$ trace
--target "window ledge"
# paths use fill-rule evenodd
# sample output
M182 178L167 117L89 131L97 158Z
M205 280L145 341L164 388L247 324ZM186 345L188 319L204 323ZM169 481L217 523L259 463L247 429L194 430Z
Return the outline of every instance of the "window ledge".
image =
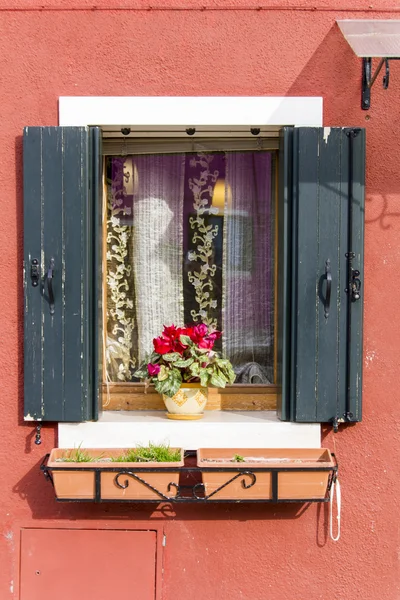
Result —
M184 449L237 447L248 448L306 448L321 447L320 424L281 422L274 411L206 411L202 419L193 421L179 421L169 420L163 411L108 411L102 413L97 422L71 423L60 423L58 427L59 447L70 448L78 447L93 448L99 447L104 448L131 447L140 444L166 442L175 447L183 447Z

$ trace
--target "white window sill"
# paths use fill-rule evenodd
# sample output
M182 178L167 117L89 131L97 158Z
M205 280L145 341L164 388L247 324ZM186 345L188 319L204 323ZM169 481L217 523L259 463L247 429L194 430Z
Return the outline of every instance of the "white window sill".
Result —
M316 424L281 422L277 417L275 411L206 411L202 420L190 421L177 421L168 419L163 411L108 411L101 414L97 422L71 423L60 423L58 427L58 447L71 448L80 446L84 448L98 448L133 447L138 444L167 442L174 447L182 447L187 450L203 447L216 448L230 447L255 448L304 448L321 447L320 425Z

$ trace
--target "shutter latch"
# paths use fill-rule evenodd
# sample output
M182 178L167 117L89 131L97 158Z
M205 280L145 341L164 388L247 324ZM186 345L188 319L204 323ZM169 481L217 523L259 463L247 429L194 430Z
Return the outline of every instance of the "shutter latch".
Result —
M30 272L31 282L33 287L37 287L39 283L40 276L39 263L38 259L35 258L31 260L31 268Z
M361 283L360 276L360 272L361 271L352 269L352 273L351 294L351 298L353 302L359 300L360 298Z
M354 302L360 299L361 283L360 274L360 270L351 268L351 262L355 257L355 252L349 252L344 255L349 261L349 269L350 273L349 284L349 288L346 288L345 292L351 294L351 301Z

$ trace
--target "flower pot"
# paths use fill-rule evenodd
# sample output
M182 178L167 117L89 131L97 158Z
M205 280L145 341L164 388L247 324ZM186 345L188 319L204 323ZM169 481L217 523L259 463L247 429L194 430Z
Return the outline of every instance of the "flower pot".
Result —
M163 395L164 402L168 411L167 418L182 420L190 420L202 418L204 409L208 398L208 389L205 387L201 387L200 384L186 384L181 386L177 393L174 396L170 397Z
M71 499L82 500L161 500L175 496L179 480L179 468L184 465L183 450L180 449L180 462L112 462L108 459L119 456L124 453L124 449L88 449L84 451L96 460L89 462L61 462L57 460L65 456L66 452L74 452L74 450L56 448L52 450L46 467L51 474L57 498L63 500ZM164 469L174 469L171 471L163 472ZM98 482L96 487L96 477Z
M202 470L202 477L206 496L215 499L239 499L302 500L314 500L323 499L326 494L330 475L335 465L329 449L199 449L197 455L197 464ZM230 462L235 455L245 458L243 462ZM229 469L229 472L217 472L220 468Z

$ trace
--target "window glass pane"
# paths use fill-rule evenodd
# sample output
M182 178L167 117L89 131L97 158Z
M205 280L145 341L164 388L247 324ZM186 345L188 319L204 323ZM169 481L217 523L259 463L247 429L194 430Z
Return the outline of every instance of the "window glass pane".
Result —
M203 322L222 331L224 335L215 347L230 359L237 375L236 383L274 383L274 263L275 233L274 153L266 151L253 152L227 152L106 157L107 190L106 205L106 262L105 285L106 306L104 340L106 381L132 381L134 371L153 350L152 339L160 335L163 325L180 325Z

